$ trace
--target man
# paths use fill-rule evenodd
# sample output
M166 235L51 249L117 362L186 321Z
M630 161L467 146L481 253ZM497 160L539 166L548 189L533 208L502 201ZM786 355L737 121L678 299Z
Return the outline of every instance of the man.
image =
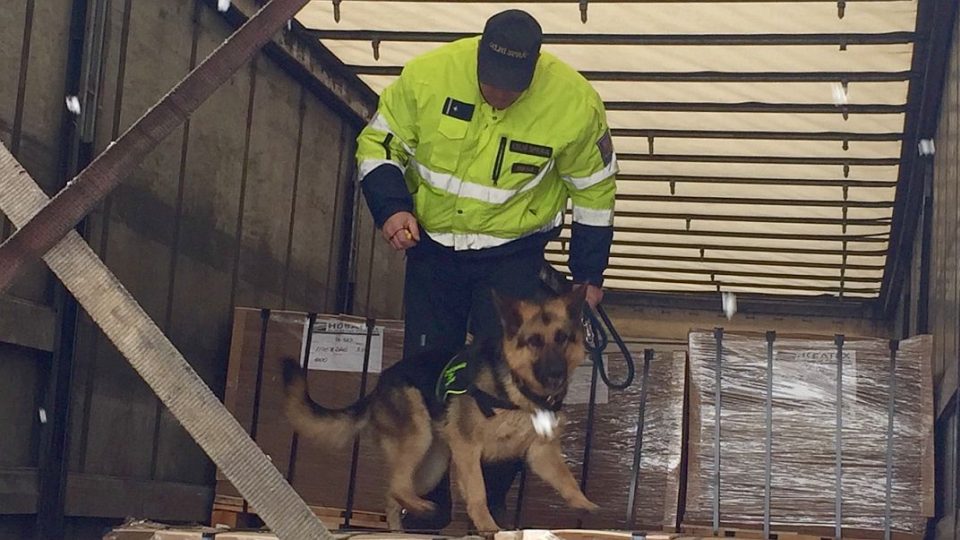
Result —
M359 135L357 155L362 192L378 227L393 249L406 251L404 356L429 348L456 350L463 346L468 327L476 338L499 337L500 323L490 292L491 288L509 297L528 298L538 294L546 244L559 235L569 198L573 211L569 266L575 283L588 287L587 301L594 307L602 298L602 274L607 264L611 242L617 164L602 102L596 92L579 73L548 53L541 53L542 31L536 20L524 11L508 10L489 18L482 36L455 41L408 62L399 78L382 92L377 114ZM505 524L505 495L521 465L513 462L484 467L489 507L498 524ZM410 529L439 529L449 523L449 481L427 496L442 510L429 521L407 516L404 525Z

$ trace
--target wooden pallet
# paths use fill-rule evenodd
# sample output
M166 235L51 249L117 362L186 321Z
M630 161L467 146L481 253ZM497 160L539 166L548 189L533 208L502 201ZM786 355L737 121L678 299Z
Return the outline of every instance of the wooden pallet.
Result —
M211 516L211 526L223 525L231 528L244 527L258 527L260 523L256 511L241 498L232 496L216 495ZM354 510L350 519L349 529L355 529L385 531L389 530L385 514ZM311 509L329 529L338 530L346 528L346 513L345 509L315 506L309 505Z
M681 533L690 534L707 538L738 538L756 540L764 540L763 530L759 528L739 528L721 527L715 534L712 526L683 524L680 528ZM770 540L834 540L833 534L824 534L807 530L799 526L797 531L782 530L778 528L771 530ZM883 537L881 532L844 531L843 540L876 540ZM922 540L923 536L906 533L896 532L891 537L896 540Z

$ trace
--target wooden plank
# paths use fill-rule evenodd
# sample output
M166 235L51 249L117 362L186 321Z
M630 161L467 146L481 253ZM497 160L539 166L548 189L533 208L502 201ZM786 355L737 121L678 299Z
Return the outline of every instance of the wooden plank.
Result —
M256 62L256 77L248 153L241 235L241 248L237 289L235 295L235 305L278 309L282 307L282 291L293 189L295 155L297 149L299 94L296 83L261 55Z
M133 479L71 473L68 477L67 488L66 514L79 516L113 518L132 515L145 516L160 520L206 521L206 511L213 496L210 486ZM36 511L38 491L38 478L36 468L2 468L0 472L0 514L30 514Z
M5 122L1 119L7 115L0 113L0 132L4 132L3 123L12 131L21 128L18 134L8 136L16 149L16 157L38 183L49 193L59 189L63 182L59 168L61 152L67 146L60 143L61 121L65 113L64 96L67 48L63 44L68 42L72 2L63 0L29 2L33 17L29 24L31 35L23 36L26 25L26 2L20 2L20 6L12 9L12 28L9 35L5 29L0 40L12 43L12 48L0 47L16 66L3 73L12 84L5 84L14 95L10 103L10 94L0 95L0 106L12 113ZM51 274L40 260L29 264L8 290L10 294L41 304L49 302ZM26 40L29 36L29 54L21 58ZM19 107L19 124L15 126L17 112ZM20 94L21 74L24 85ZM0 230L7 224L4 217Z
M0 73L7 74L7 81L19 81L21 69L28 66L24 66L21 57L26 24L27 2L17 2L5 7L0 13L0 50L8 51L0 57ZM0 139L6 146L11 147L13 127L19 93L18 84L2 84L0 88Z
M245 115L250 88L250 70L245 68L238 71L190 117L190 132L184 172L183 203L179 219L180 233L168 335L197 372L218 396L223 397L225 365L229 350L232 317L231 288L235 250L235 233L240 197L241 156L244 148ZM157 478L197 483L209 481L213 466L201 449L165 409L162 413L158 445ZM203 7L198 15L197 58L205 58L228 36L231 29L215 11Z
M167 309L170 265L182 139L182 126L157 145L130 177L112 194L109 229L103 245L106 252L101 254L108 266L154 320L163 321ZM149 388L114 348L104 343L99 350L97 372L89 411L90 421L87 440L85 472L110 476L151 477L158 418L157 399ZM140 117L189 72L192 31L190 3L160 4L134 2L131 14L123 84L124 88L118 125L123 126ZM122 437L126 445L113 444Z
M0 342L16 345L47 352L52 351L54 346L55 326L57 318L53 308L5 295L0 295Z
M341 136L344 122L330 109L311 95L305 101L298 190L294 215L292 247L287 289L287 309L319 312L326 311L329 298L336 295L336 271L337 259L330 257L337 252L331 248L331 242L340 242L337 225L341 220L342 205L337 204L342 183Z
M382 242L379 232L376 228L371 214L362 200L355 201L357 210L354 215L355 221L351 277L355 285L354 290L352 314L369 316L373 314L371 299L373 285L372 281L376 276L372 275L373 260L375 255L375 246L377 242Z
M0 343L0 467L31 467L36 465L36 453L39 443L39 419L37 410L43 386L44 361L49 355L32 350Z
M125 478L83 474L72 474L68 477L66 499L66 511L68 515L95 517L146 516L156 520L205 521L209 516L207 510L213 497L213 489L207 485L154 481L132 478Z
M0 515L15 514L32 514L36 512L38 496L38 477L37 468L6 468L0 469ZM1 523L5 519L0 519ZM1 534L0 538L4 538Z

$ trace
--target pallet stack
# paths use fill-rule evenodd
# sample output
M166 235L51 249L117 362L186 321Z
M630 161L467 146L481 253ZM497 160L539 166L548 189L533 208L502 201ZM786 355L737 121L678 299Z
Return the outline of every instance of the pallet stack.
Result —
M888 340L823 337L795 337L715 331L691 332L689 340L691 386L688 406L690 429L685 523L758 528L766 524L774 530L795 528L812 535L834 536L839 522L845 537L881 538L886 530L904 537L921 536L933 511L933 470L931 340L927 335L900 342L893 351ZM837 357L843 357L842 377L838 377Z

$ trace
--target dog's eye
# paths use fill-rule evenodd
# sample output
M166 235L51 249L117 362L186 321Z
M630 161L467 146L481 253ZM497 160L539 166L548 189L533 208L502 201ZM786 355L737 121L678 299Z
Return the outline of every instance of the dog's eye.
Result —
M563 344L567 341L569 337L567 333L562 330L558 330L555 335L554 339L555 343L559 344Z
M538 334L534 334L529 336L526 341L526 345L532 348L537 349L544 347L544 340L542 335Z

